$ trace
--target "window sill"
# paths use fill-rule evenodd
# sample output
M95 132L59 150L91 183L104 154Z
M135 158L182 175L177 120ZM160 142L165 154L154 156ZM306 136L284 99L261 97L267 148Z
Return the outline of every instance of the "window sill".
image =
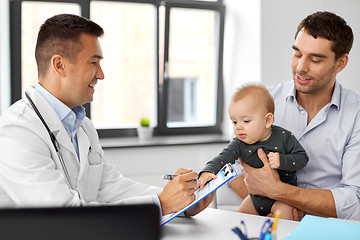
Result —
M138 137L114 138L101 138L100 143L103 149L116 148L146 147L163 146L186 145L203 144L224 143L228 143L230 140L230 138L220 134L212 134L210 135L195 135L173 136L155 136L148 140L139 140Z

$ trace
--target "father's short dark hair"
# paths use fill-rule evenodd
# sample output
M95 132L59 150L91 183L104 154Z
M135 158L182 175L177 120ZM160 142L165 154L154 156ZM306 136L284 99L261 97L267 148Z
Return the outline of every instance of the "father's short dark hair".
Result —
M332 50L335 54L335 61L345 54L349 54L352 47L353 41L354 36L351 28L344 19L337 15L333 13L325 11L318 11L306 17L299 25L296 32L295 36L295 40L299 32L303 29L309 34L315 38L320 37L329 40L333 42Z
M51 58L54 54L59 54L69 59L70 61L75 62L77 55L83 47L79 41L79 37L83 33L98 37L102 36L104 32L100 26L92 21L80 16L69 14L59 14L47 19L42 25L39 31L35 51L35 56L38 68L39 77L47 72Z

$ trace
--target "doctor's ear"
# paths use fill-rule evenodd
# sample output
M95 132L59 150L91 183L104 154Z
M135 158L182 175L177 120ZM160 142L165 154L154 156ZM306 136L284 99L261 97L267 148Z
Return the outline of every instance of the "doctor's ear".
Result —
M61 77L66 77L65 66L65 60L63 56L59 54L56 54L52 56L51 61L51 67L55 73Z

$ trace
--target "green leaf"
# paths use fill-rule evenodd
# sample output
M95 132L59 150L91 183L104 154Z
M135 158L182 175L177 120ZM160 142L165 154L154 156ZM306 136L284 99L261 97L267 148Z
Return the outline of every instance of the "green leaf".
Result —
M141 126L145 127L149 127L150 123L150 119L148 118L141 118L140 123Z

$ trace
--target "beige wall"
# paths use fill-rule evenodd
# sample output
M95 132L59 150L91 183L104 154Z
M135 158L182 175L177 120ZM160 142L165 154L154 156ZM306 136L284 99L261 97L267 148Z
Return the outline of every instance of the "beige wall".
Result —
M197 172L201 170L205 166L206 162L210 160L218 154L227 144L217 144L201 144L177 146L140 147L124 148L117 148L105 149L105 154L108 160L115 165L125 176L135 180L157 186L163 187L167 182L162 179L162 175L169 173L174 173L179 168L191 169Z

